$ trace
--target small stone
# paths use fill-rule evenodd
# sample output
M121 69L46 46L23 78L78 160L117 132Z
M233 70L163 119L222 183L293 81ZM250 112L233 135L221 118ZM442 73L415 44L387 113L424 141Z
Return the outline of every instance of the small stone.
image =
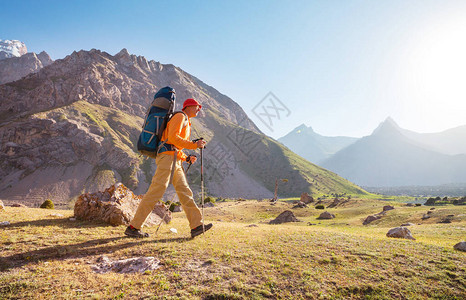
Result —
M258 227L258 225L254 224L250 224L250 225L245 226L247 227Z
M9 226L10 224L10 222L8 221L2 221L4 222L0 222L0 226Z
M58 213L54 213L49 215L51 217L64 217L64 215Z
M269 222L269 224L280 224L288 222L300 222L294 215L290 210L285 210L287 211L282 212L277 218Z
M387 211L395 209L394 206L388 205L387 205L383 207L383 211Z
M430 210L435 210L435 207L431 207L433 208L430 208Z
M413 226L416 224L410 223L405 223L400 226Z
M71 221L76 221L76 218L72 217L68 219Z
M27 208L27 206L23 204L17 203L15 203L10 206L12 207L16 207Z
M331 219L335 218L335 215L328 212L323 212L323 214L322 212L318 218L319 219Z
M175 228L170 228L170 232L175 233L175 234L178 233L177 229Z
M308 204L314 202L314 198L308 195L310 194L306 193L307 192L301 194L300 202L305 203L303 204Z
M425 220L430 218L431 217L427 214L424 214L422 218L422 220Z
M381 219L382 216L377 214L378 215L371 215L367 217L366 218L363 222L363 225L365 225L369 224L374 221L380 219Z
M461 251L465 251L466 253L466 243L465 241L461 241L463 242L460 242L454 245L454 249Z

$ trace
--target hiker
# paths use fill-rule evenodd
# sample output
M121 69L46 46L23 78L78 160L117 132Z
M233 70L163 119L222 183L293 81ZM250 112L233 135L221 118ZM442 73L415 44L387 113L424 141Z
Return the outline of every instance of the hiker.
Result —
M187 156L181 149L191 149L204 148L206 142L201 139L194 141L189 141L191 130L191 118L196 117L202 107L195 99L188 99L184 101L182 111L174 114L168 123L162 135L162 144L156 158L156 163L157 167L150 186L140 203L133 219L130 223L125 232L126 236L146 238L150 234L140 231L146 219L154 208L156 203L161 200L165 191L169 184L171 179L183 209L188 219L191 230L191 237L194 237L210 229L213 224L207 224L203 226L203 222L201 212L194 201L193 194L188 185L184 171L182 167L182 162L195 163L197 159L194 155Z

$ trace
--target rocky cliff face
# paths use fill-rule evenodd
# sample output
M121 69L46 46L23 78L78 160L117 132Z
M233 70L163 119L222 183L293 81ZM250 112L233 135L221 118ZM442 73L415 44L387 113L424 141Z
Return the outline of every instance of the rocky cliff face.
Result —
M237 103L174 65L166 65L130 54L124 49L114 56L98 50L76 52L19 80L0 85L0 198L41 202L45 197L64 202L85 192L94 192L120 181L140 195L145 192L155 169L154 161L140 157L135 147L146 110L157 90L166 85L174 87L177 93L177 109L181 109L184 99L194 97L204 105L201 115L193 121L193 138L204 136L209 142L205 162L207 191L213 196L250 197L271 197L276 176L289 179L294 184L282 187L281 192L288 195L314 191L331 192L333 187L318 177L329 179L327 172L293 155L285 148L263 135ZM333 174L330 182L339 181L337 192L353 190L358 193L363 191ZM188 178L194 191L199 190L199 166L193 166Z
M10 82L15 81L29 74L37 72L44 67L48 66L53 62L49 55L45 52L41 52L40 54L30 53L25 54L19 57L13 57L0 60L0 84L6 83Z

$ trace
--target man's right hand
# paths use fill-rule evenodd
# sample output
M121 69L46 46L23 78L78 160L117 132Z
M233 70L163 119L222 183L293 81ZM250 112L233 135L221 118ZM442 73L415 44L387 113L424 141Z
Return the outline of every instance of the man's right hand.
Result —
M200 148L204 148L206 144L205 140L201 139L200 139L196 141L197 147Z

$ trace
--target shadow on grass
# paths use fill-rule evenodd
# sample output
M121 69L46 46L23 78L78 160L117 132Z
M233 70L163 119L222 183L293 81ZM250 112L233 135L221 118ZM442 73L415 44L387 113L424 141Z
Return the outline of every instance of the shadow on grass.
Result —
M19 253L8 256L0 257L0 271L4 271L13 268L21 267L30 264L36 263L42 261L49 261L70 259L104 255L120 250L144 244L164 243L175 242L183 242L191 240L193 238L176 237L178 238L150 239L140 239L124 236L122 231L122 236L100 239L86 241L81 243L65 245L58 245ZM120 241L130 241L126 243L117 243Z
M54 218L50 219L44 219L29 221L24 221L20 222L12 223L7 228L12 228L26 227L33 226L38 227L57 226L63 228L83 228L106 227L115 227L107 223L96 221L90 221L82 220L70 221L69 218Z

